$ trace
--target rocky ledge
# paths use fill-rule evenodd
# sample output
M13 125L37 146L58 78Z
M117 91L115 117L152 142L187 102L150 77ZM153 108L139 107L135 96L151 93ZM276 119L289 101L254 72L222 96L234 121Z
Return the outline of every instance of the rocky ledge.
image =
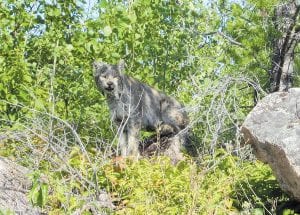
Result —
M270 165L282 189L286 192L293 198L298 201L300 201L300 88L293 88L286 92L278 92L270 94L260 101L247 117L241 128L245 142L251 144L255 154L258 159Z

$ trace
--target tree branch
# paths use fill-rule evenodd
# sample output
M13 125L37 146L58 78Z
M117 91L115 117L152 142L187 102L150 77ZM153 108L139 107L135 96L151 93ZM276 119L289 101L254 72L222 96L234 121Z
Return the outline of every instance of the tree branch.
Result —
M220 31L216 32L221 36L227 40L231 43L238 46L245 48L242 44L243 43L238 42L232 38Z

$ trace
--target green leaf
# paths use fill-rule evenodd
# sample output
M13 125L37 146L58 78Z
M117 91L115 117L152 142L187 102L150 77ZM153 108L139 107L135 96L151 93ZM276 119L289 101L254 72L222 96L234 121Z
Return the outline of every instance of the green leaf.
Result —
M137 19L137 17L134 13L130 13L128 16L129 20L130 18L131 23L135 23Z
M263 208L256 208L252 210L251 214L254 215L264 215L264 211Z
M289 209L284 209L282 214L285 215L291 215L295 214L293 210Z
M100 0L100 7L102 8L106 8L108 5L108 1L104 0Z
M47 201L48 193L48 184L44 183L42 183L40 189L40 193L39 204L37 204L41 207L45 206Z
M32 180L32 187L29 193L30 199L33 205L39 206L40 207L44 207L46 203L48 195L48 184L41 182L40 176L40 172L36 172L31 176Z
M29 76L31 75L25 74L23 77L24 81L27 82L31 82L32 80L33 79Z
M112 31L111 27L109 26L105 26L103 30L104 36L106 36L106 37L111 35Z

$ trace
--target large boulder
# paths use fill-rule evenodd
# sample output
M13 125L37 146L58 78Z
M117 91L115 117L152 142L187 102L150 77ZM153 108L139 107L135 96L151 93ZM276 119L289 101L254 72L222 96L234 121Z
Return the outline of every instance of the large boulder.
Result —
M245 143L251 144L255 155L260 160L270 165L282 189L298 201L300 201L300 88L293 88L286 92L278 92L270 94L260 101L247 117L242 126L241 130L244 136Z
M6 158L0 157L0 212L12 212L15 214L30 214L35 215L40 213L37 209L33 208L28 200L28 191L31 185L31 181L28 178L28 170L25 168L14 163Z

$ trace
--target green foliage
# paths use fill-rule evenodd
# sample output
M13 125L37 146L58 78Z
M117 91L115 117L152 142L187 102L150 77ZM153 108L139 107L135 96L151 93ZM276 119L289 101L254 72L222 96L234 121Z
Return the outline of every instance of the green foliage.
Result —
M14 215L14 212L13 212L9 210L1 210L0 208L0 215Z
M261 91L255 94L258 85L262 90L268 89L270 58L274 39L278 36L272 18L273 10L280 0L216 1L150 1L146 0L126 1L99 1L87 11L85 1L22 1L3 0L0 5L0 132L7 134L8 140L0 142L0 155L18 159L24 165L37 170L32 176L33 186L29 195L31 202L51 214L70 214L75 213L89 214L90 209L107 213L126 214L232 214L242 212L250 214L264 214L268 210L274 214L275 202L287 200L280 191L269 168L259 162L245 162L220 150L219 145L234 147L240 143L238 132L239 126L253 106L255 97L264 95ZM112 160L108 157L115 152L115 140L105 99L96 89L92 75L91 64L95 59L115 63L122 58L126 61L126 73L176 97L186 105L190 118L193 141L200 155L197 164L189 158L173 167L167 158L144 159L136 163L126 160ZM102 189L110 192L117 207L114 212L96 206L92 203ZM285 214L294 214L293 209L286 209ZM299 84L299 78L295 76L295 84ZM48 180L42 180L46 174Z
M150 159L142 159L136 162L118 157L111 159L103 157L103 153L94 148L89 148L88 155L77 146L68 147L58 152L46 150L48 146L40 140L29 141L37 145L39 149L45 153L42 155L45 159L36 166L36 158L32 162L38 170L31 175L33 184L29 196L32 203L43 208L43 211L49 214L70 214L80 211L84 214L90 214L89 210L112 214L237 214L241 213L250 214L270 211L275 214L275 205L288 200L279 188L270 168L266 165L256 161L245 161L229 154L224 150L218 150L212 155L208 155L202 158L200 163L194 161L188 157L174 166L167 157L154 157ZM97 197L103 189L109 193L116 208L112 210L102 207L96 202ZM23 156L24 159L29 160L27 150L23 150L19 156ZM36 155L32 152L31 157ZM16 142L15 146L21 144ZM31 166L30 162L26 164Z
M269 167L260 163L242 162L238 159L229 155L223 151L219 151L217 157L213 158L209 156L205 158L200 166L191 161L180 162L176 166L172 165L168 159L162 157L149 160L142 160L137 163L122 160L108 165L104 167L105 177L108 181L104 181L108 189L112 192L118 200L119 208L115 214L220 214L238 213L238 211L248 210L252 212L259 211L271 208L268 202L273 199L283 196L281 192L271 195L272 190L278 189L278 185ZM261 191L257 186L265 187ZM247 203L251 208L246 208Z
M32 186L31 190L29 194L29 197L31 201L34 206L38 206L42 208L44 207L47 201L48 195L48 188L49 188L47 183L43 182L40 181L41 177L41 176L40 172L35 172L31 174L32 182Z
M212 100L221 98L214 95L218 84L228 77L244 77L264 82L268 79L266 69L269 63L270 47L269 37L273 35L271 21L262 12L270 14L276 3L267 1L260 2L250 1L244 4L214 1L210 4L205 4L201 1L146 1L140 0L135 2L102 1L91 9L92 16L86 16L82 1L47 2L23 1L16 3L9 1L1 2L1 26L0 75L0 108L3 125L12 126L15 121L24 121L24 115L36 117L28 108L46 112L68 121L85 137L89 138L99 134L95 127L101 127L101 138L112 140L113 133L107 128L110 124L108 112L103 98L97 91L92 79L91 62L96 59L113 63L122 58L126 60L128 73L145 82L178 97L189 106L202 105L195 111L203 115L197 117L212 124L219 119L205 119L204 116L216 116L216 113L202 114L212 104ZM234 107L230 98L233 94L240 107L253 105L252 89L245 83L232 84L225 89L228 94L224 98L229 101L224 107L231 113L237 113L236 124L240 123L249 110ZM226 141L233 136L227 132L225 136L219 139L206 134L216 132L218 125L210 131L199 120L194 128L199 138L204 140L200 145ZM226 130L228 126L232 126L232 122L226 121L220 130Z
M190 160L180 162L176 165L171 164L170 159L163 157L159 157L151 159L143 159L137 162L120 158L106 162L94 169L79 148L73 147L64 160L67 164L59 169L54 164L57 162L50 163L46 162L41 164L39 172L32 174L33 186L30 193L30 198L33 203L41 207L50 214L67 214L77 211L85 211L85 206L89 204L89 197L97 194L97 189L90 187L88 180L95 181L100 190L104 189L112 194L112 199L116 206L115 214L196 214L209 213L226 214L251 209L251 211L265 209L271 198L277 198L276 195L268 193L278 186L269 168L261 163L242 162L235 157L229 155L222 150L218 152L218 156L214 158L207 156L200 165ZM98 158L90 155L90 159L99 163ZM75 178L72 172L80 173L80 178ZM254 188L257 186L264 187L264 192ZM252 208L244 208L248 202ZM55 160L59 161L60 159L52 155ZM279 191L278 198L283 194ZM46 192L49 187L51 192Z

